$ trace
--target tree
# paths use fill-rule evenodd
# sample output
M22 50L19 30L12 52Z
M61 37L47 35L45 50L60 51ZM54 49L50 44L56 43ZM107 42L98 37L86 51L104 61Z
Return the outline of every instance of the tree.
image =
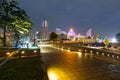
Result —
M119 43L120 41L120 33L117 33L116 36L117 41L118 40Z
M108 41L110 40L105 39L103 42L106 48L107 48L110 42Z
M4 31L3 46L6 46L6 34L8 30L9 32L9 29L13 29L12 32L14 30L16 34L16 32L20 32L20 30L26 29L26 32L28 28L27 29L25 25L27 23L31 23L29 19L29 17L24 10L18 7L18 2L14 0L8 0L10 1L4 0L0 0L0 23L1 21L0 26ZM19 23L19 27L18 25ZM26 25L28 26L28 24ZM25 28L23 28L24 26Z
M1 0L0 3L0 19L1 25L0 26L4 31L3 45L6 46L6 36L7 28L9 25L11 21L11 15L12 17L11 12L13 10L14 6L15 3L16 5L15 1L9 2L6 0Z
M18 43L20 39L20 36L27 36L29 34L32 24L30 21L26 20L23 19L17 16L16 15L14 19L16 20L13 20L13 21L9 28L10 28L12 29L8 29L13 32L14 32L14 39L16 42L16 48L18 45Z
M55 40L59 37L58 36L55 32L51 32L50 36L50 40Z

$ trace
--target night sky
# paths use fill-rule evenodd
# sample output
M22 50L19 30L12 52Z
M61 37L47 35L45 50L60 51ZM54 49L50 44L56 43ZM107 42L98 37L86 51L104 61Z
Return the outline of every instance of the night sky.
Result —
M34 23L33 32L37 31L41 29L42 22L43 20L47 20L48 21L49 31L55 31L56 28L59 28L63 30L63 31L67 31L71 28L74 28L75 31L80 33L84 35L85 35L88 29L92 28L92 34L99 34L103 36L108 36L112 37L116 35L116 33L120 32L120 0L18 0L20 7L27 11L27 12L32 19L32 20Z

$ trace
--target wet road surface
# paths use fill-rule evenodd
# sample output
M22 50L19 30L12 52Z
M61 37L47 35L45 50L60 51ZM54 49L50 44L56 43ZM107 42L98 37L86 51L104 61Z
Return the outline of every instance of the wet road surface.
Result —
M94 55L90 55L89 53L71 52L66 50L62 50L50 47L44 46L46 47L41 47L41 51L43 58L43 60L45 64L45 69L46 69L49 80L120 80L120 66L116 65L112 63L109 62L111 61L106 61L96 57Z

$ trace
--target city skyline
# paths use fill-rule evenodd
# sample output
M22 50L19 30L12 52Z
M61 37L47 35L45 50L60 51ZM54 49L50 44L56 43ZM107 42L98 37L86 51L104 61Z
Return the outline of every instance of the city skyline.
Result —
M51 31L55 31L56 28L59 28L65 31L69 31L69 30L72 26L77 33L86 34L87 30L91 28L93 29L92 33L94 34L98 34L106 36L114 36L119 32L120 28L120 22L119 24L120 18L120 9L119 11L120 4L119 6L120 1L118 0L82 0L50 0L52 1L46 0L34 0L36 1L30 0L29 2L24 0L18 0L19 3L22 8L26 10L31 17L34 24L33 31L35 31L42 28L41 23L43 20L47 20L48 22L50 32Z

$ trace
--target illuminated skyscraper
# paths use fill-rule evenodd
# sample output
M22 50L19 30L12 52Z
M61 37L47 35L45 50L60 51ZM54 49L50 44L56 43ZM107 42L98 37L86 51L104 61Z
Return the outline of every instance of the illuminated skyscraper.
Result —
M43 20L45 21L42 21L42 40L48 40L48 25L47 20Z
M89 37L92 37L92 28L91 28L87 31L86 35L87 39Z

